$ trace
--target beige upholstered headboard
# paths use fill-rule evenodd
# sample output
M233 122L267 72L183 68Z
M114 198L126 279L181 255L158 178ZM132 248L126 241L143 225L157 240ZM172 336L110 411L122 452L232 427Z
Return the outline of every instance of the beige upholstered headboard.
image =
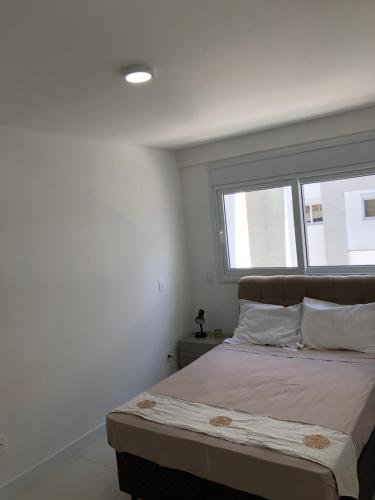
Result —
M317 299L344 304L349 304L375 302L375 275L349 276L314 276L284 275L282 276L251 276L242 278L239 283L238 294L239 299L243 299L266 303L286 305L296 304L301 302L305 296Z

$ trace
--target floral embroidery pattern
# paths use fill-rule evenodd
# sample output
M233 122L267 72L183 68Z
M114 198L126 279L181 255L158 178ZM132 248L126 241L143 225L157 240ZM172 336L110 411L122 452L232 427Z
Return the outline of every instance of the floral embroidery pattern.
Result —
M326 437L322 435L316 434L318 435L308 435L304 437L304 445L311 448L319 449L323 449L329 447L331 444L330 440Z
M151 400L142 400L137 403L137 406L142 409L148 409L153 407L156 406L156 402Z
M232 419L228 417L224 416L216 416L218 417L211 418L209 421L210 425L218 427L224 426L228 426L232 423Z

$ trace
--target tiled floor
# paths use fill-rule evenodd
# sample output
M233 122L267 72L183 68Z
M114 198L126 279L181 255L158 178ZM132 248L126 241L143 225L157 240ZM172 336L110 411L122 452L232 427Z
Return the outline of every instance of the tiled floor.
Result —
M25 491L18 494L16 500L129 500L130 496L120 491L118 486L115 453L108 445L103 437L73 457L68 459L60 464L46 477L39 480Z
M105 437L101 438L76 455L59 464L49 475L37 481L25 491L18 494L14 500L130 500L130 496L119 491L117 479L117 474L115 457L115 453L107 444Z

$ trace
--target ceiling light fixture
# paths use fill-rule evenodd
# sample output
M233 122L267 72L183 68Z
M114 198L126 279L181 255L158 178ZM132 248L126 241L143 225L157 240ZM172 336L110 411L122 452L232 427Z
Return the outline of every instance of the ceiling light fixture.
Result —
M136 64L125 67L122 72L122 78L127 82L133 84L138 84L146 82L152 79L153 75L153 70L151 66L143 64Z

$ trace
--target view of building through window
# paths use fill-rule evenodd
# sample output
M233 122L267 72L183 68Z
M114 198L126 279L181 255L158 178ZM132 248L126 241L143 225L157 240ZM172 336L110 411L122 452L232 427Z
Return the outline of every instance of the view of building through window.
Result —
M302 218L305 225L307 266L328 266L375 265L375 174L329 181L324 181L302 184L303 210ZM226 249L229 268L234 269L265 268L285 268L298 267L297 259L292 192L291 186L280 187L223 194L226 235Z
M227 244L230 267L235 268L268 267L297 267L296 246L291 186L283 187L236 193L224 195L224 203L227 234Z
M369 265L375 265L375 175L312 183L303 185L303 200L305 208L305 229L307 248L308 265L313 266ZM309 212L305 207L314 207L315 204L316 209Z
M310 224L312 223L316 223L323 222L323 218L322 205L321 203L308 203L310 204L305 204L305 222Z

